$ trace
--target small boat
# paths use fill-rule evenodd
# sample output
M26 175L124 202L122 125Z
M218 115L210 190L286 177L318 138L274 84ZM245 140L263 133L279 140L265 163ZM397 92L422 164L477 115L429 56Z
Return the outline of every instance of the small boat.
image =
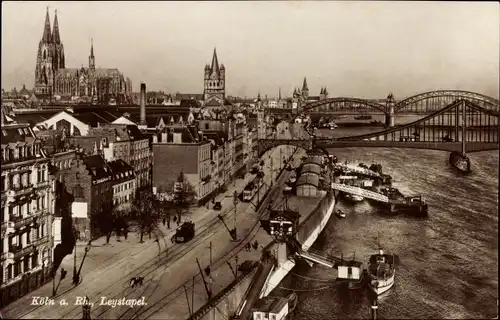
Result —
M293 312L293 311L297 305L298 299L297 294L294 292L287 297L288 301L288 312L289 314Z
M343 259L342 254L341 256L340 262L337 263L335 267L338 271L336 281L342 283L347 284L348 289L353 290L359 289L363 286L365 278L365 273L363 267L363 263L355 260L353 255L353 259L349 261Z
M341 210L337 210L336 212L336 216L340 218L346 218L346 213L342 212Z
M386 292L394 285L395 277L395 262L394 255L389 255L384 253L383 249L379 246L379 253L370 256L368 267L368 274L369 280L368 284L370 289L376 294L378 295L382 294Z

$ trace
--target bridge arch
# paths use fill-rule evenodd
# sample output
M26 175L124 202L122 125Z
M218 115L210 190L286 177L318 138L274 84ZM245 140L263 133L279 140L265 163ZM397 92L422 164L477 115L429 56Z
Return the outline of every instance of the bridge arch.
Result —
M474 152L500 149L500 117L499 112L488 110L467 100L458 100L448 106L414 122L382 131L362 135L338 138L325 138L315 137L315 145L325 148L364 147L387 147L429 149L462 152Z
M341 97L336 97L317 101L307 104L302 107L303 112L311 113L315 111L318 112L336 112L340 113L353 112L359 113L368 112L372 112L374 111L380 113L388 114L386 106L382 104L364 99L357 98Z
M431 113L440 110L456 100L466 100L476 104L488 110L496 111L500 111L500 107L499 100L493 98L482 94L461 90L438 90L434 91L431 91L418 94L400 101L395 104L394 109L395 113Z

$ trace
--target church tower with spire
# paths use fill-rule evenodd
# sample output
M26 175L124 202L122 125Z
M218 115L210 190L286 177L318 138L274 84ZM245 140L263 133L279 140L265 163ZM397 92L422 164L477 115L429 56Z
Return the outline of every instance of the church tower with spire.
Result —
M53 27L52 34L52 38L54 55L53 62L53 68L54 72L60 69L64 69L65 67L65 62L64 49L60 36L58 22L57 11L56 9L55 14Z
M42 37L39 43L37 54L37 60L35 70L35 93L39 96L47 98L51 97L54 91L54 75L56 71L65 67L64 48L60 38L57 15L57 11L55 14L53 30L51 30L50 20L48 8L47 8L43 33Z
M302 97L305 99L307 99L309 95L309 91L306 78L305 76L304 79L302 89Z
M91 39L91 45L89 59L89 66L88 66L90 70L95 70L95 60L93 44L93 39Z
M204 78L204 98L206 105L209 101L214 100L221 105L225 104L224 103L225 95L225 68L223 64L219 65L216 49L214 48L213 56L211 65L207 64L205 67Z

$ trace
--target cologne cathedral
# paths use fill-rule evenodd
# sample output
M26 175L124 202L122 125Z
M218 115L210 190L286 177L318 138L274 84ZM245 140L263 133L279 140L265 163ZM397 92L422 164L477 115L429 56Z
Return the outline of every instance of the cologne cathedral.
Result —
M93 43L91 43L90 53L88 61L88 67L74 68L65 68L65 62L64 47L60 37L57 15L57 10L55 13L53 28L51 28L48 9L47 9L42 39L39 43L35 73L35 95L39 98L46 100L50 100L90 102L102 104L115 103L127 103L131 101L132 84L129 78L125 78L118 69L96 68Z

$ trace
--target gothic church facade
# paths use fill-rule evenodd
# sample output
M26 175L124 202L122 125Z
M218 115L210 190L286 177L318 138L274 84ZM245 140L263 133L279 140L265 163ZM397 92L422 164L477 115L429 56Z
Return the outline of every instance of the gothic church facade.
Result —
M60 36L57 15L57 10L55 14L53 28L51 29L49 13L47 9L43 34L38 46L37 59L35 71L35 95L40 98L45 99L67 100L108 103L111 99L125 103L131 100L132 84L129 78L125 78L121 72L115 68L110 69L106 68L96 68L93 43L91 45L88 67L74 68L66 68L65 63L64 47Z

